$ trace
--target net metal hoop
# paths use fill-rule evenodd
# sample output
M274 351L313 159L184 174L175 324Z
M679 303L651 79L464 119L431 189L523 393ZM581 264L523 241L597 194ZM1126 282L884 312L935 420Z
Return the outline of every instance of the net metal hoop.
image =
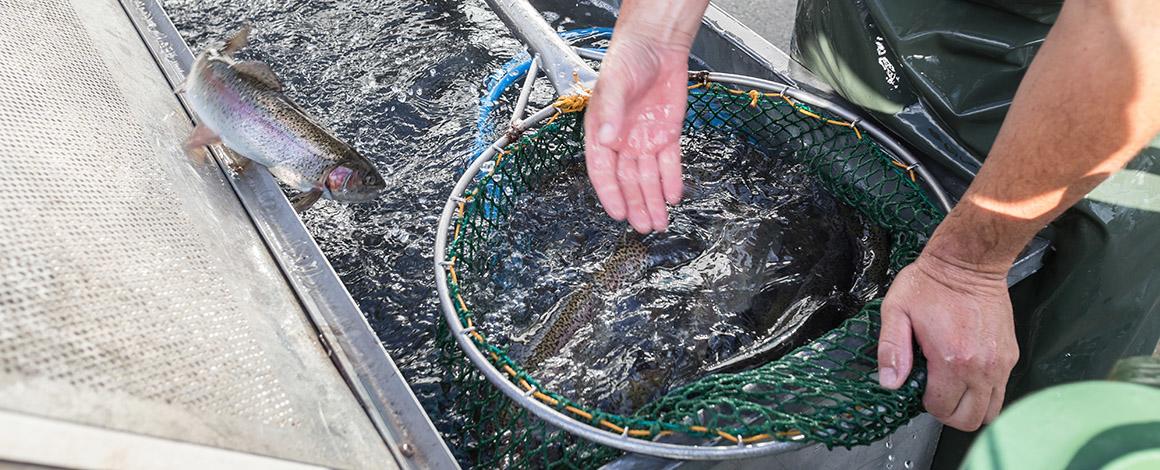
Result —
M578 420L531 396L493 364L469 336L476 328L463 325L455 306L448 283L448 244L457 210L465 200L464 193L477 177L485 163L491 161L507 146L515 141L521 133L543 123L560 112L555 106L547 106L512 126L514 130L500 137L472 162L457 182L448 199L440 216L435 242L435 278L441 309L451 334L462 351L491 384L514 402L548 424L587 440L623 451L679 460L721 460L760 457L800 449L812 443L774 440L756 443L740 442L736 445L684 445L650 441L607 430ZM825 109L828 113L849 121L851 129L871 137L917 175L916 179L946 212L951 208L947 195L916 158L881 129L871 123L862 122L858 114L825 98L787 84L740 75L701 72L690 76L692 81L702 80L752 89L762 92L781 94L806 105Z

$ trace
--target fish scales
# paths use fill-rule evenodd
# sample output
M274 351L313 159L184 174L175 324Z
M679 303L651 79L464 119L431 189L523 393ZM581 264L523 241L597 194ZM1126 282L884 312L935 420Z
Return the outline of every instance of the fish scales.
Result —
M532 367L557 353L579 329L592 322L595 317L605 306L604 295L621 289L641 278L648 266L648 251L644 244L633 235L624 237L608 258L604 260L591 277L590 282L583 283L556 303L550 310L546 321L538 334L523 346L523 351L530 351L522 361L525 367Z
M193 75L187 94L197 109L205 110L198 115L208 127L218 129L223 145L270 169L282 182L299 191L311 191L322 178L327 168L340 160L344 145L322 131L276 91L259 89L250 78L240 74L222 57L214 58L203 54L194 67L205 67L206 72Z
M244 27L222 50L209 48L199 55L179 91L183 93L201 122L186 145L194 148L220 141L223 145L242 157L266 167L277 179L303 195L295 205L300 211L320 197L349 202L364 202L375 198L386 186L371 162L320 125L305 111L282 93L282 86L268 65L255 61L237 61L231 54L245 45L249 29Z

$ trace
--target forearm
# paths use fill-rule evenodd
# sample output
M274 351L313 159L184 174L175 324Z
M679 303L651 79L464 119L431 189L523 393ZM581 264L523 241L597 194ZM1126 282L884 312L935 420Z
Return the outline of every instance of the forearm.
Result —
M1004 275L1012 262L1033 235L1114 172L1121 168L1160 131L1160 57L1151 41L1160 35L1160 3L1149 0L1069 0L1022 82L988 158L962 200L937 230L923 254L972 270Z
M616 26L616 36L620 36L653 41L662 45L687 49L691 46L701 23L701 19L708 4L708 0L626 0L622 3Z

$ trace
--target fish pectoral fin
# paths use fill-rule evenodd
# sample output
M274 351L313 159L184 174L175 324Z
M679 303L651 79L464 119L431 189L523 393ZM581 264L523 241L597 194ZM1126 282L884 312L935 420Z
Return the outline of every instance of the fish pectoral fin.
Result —
M283 86L269 65L259 61L242 61L232 65L232 68L240 74L248 77L256 81L262 85L272 90L280 92L283 91Z
M220 143L220 137L213 131L202 124L195 126L192 133L185 142L185 147L186 151L192 154L196 151L204 151L204 147L215 144Z
M248 44L248 40L252 27L253 26L248 23L242 26L237 33L228 40L221 51L222 55L230 56L243 48Z
M290 201L296 212L301 213L309 208L318 200L319 200L322 194L320 190L313 190L315 191L304 192L294 196L290 200Z

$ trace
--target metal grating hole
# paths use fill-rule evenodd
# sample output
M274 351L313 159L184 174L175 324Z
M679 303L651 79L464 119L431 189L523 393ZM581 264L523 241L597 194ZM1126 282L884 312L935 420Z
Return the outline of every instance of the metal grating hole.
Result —
M0 348L0 386L45 380L96 393L116 392L198 413L210 413L284 427L296 425L288 397L273 374L270 361L251 334L251 326L195 229L126 104L70 3L61 1L0 0L0 18L10 18L0 39L0 188Z

